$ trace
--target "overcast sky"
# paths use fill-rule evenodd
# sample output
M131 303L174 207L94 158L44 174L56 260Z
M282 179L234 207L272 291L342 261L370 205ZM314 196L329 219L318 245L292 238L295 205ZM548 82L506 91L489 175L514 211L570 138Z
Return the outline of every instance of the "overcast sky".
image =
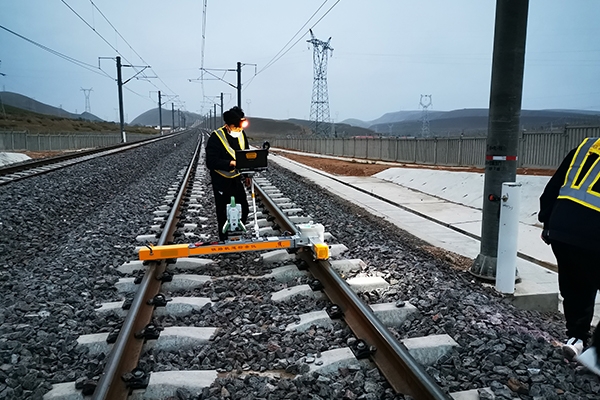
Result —
M48 49L86 64L83 68L0 28L0 84L3 89L32 97L41 102L79 113L85 110L84 89L94 88L90 95L91 112L104 119L117 120L118 101L115 56L120 52L124 64L153 67L143 72L149 80L132 79L125 85L124 106L127 121L156 106L160 89L167 109L175 102L175 107L206 115L219 94L224 93L226 109L236 104L236 73L216 70L235 69L238 61L245 64L242 69L242 105L248 115L276 119L309 118L313 84L313 55L308 28L312 27L317 38L326 42L331 36L332 57L328 58L327 77L331 119L337 121L353 118L369 121L389 112L418 109L422 93L432 96L431 110L446 111L465 108L488 108L489 99L495 8L495 0L437 0L419 1L397 0L251 0L208 0L205 15L202 0L0 0L0 25ZM523 97L523 109L573 109L600 110L600 0L530 0ZM206 81L200 82L202 66L226 82L205 74ZM131 68L123 68L123 80L129 79L137 72Z

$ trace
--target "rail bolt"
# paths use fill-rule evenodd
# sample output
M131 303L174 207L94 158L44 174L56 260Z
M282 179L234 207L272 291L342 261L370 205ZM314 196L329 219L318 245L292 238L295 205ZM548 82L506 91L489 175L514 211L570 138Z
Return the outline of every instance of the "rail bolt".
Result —
M351 349L357 359L361 359L368 358L375 350L375 348L371 346L368 346L366 342L364 340L360 339L359 338L351 347Z
M338 305L334 304L328 307L327 307L326 311L330 318L333 319L338 319L342 317L343 313L341 309Z
M316 280L312 280L309 284L310 288L314 291L318 291L323 289L324 288L322 284L319 280L315 279Z
M149 305L153 305L156 307L163 307L167 305L167 302L172 301L172 299L167 299L165 295L161 293L157 293L152 299L148 300L147 304Z
M149 382L149 375L145 373L142 369L138 368L134 368L132 371L123 375L122 378L128 388L133 389L144 389L148 386Z

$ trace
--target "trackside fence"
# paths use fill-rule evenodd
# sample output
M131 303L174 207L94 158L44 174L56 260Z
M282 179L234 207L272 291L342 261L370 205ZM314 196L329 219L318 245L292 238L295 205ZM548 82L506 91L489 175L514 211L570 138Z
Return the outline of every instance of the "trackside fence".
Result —
M87 148L92 148L103 147L120 143L121 139L120 133L32 133L25 131L0 131L0 151L52 151L75 150ZM127 133L127 142L134 142L158 136L158 134L137 134Z
M284 138L271 140L272 146L297 151L375 161L383 161L435 165L484 167L486 143L486 137L411 138L385 137L357 137L355 138ZM521 132L519 137L518 160L518 167L557 169L565 155L587 137L600 137L600 127L595 127L566 127L560 132Z

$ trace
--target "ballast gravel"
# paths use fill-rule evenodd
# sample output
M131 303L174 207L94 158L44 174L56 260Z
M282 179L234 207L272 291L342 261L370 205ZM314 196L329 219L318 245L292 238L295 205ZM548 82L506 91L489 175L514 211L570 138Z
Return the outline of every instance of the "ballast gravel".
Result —
M104 157L66 169L0 187L0 287L5 298L0 306L0 399L41 399L53 384L97 377L104 366L103 356L91 357L75 345L78 335L110 331L122 321L116 317L98 317L94 310L100 303L121 298L113 286L122 275L115 268L134 258L135 236L149 233L154 211L181 170L186 167L199 136L194 132L124 154ZM498 399L591 399L600 398L600 377L564 360L556 343L563 340L564 321L561 315L517 310L493 291L422 249L423 243L382 220L273 164L268 171L261 174L310 214L349 249L342 257L363 259L367 266L358 274L383 276L391 285L387 290L360 293L366 303L411 302L421 312L390 331L399 338L448 333L460 346L426 371L446 390L453 391L490 387ZM284 287L271 279L257 279L273 268L262 264L255 253L246 254L213 257L217 263L202 268L194 273L221 277L196 290L168 295L209 297L215 303L185 318L161 317L162 326L215 326L221 328L211 342L197 348L170 353L150 351L139 365L148 371L167 371L181 368L220 370L221 377L198 396L180 389L175 399L404 399L394 393L376 368L346 368L333 375L305 374L309 363L317 362L322 351L349 345L355 338L341 322L330 329L314 328L302 333L284 331L287 325L296 321L301 313L324 309L329 303L325 300L275 304L268 300L268 294ZM216 224L212 209L212 190L209 186L202 200L209 220L197 232L214 234ZM300 278L292 284L307 283L308 278Z

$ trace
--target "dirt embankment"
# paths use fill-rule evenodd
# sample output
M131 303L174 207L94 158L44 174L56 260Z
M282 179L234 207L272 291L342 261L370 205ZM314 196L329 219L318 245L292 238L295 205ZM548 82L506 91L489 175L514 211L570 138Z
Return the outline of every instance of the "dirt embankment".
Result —
M429 169L440 170L484 173L484 168L468 167L435 166L399 163L395 164L390 163L382 164L373 162L351 161L346 161L322 157L315 157L283 152L278 152L279 155L326 172L337 175L350 176L371 176L389 168L395 167ZM519 168L516 173L523 175L553 176L554 170L526 168Z

